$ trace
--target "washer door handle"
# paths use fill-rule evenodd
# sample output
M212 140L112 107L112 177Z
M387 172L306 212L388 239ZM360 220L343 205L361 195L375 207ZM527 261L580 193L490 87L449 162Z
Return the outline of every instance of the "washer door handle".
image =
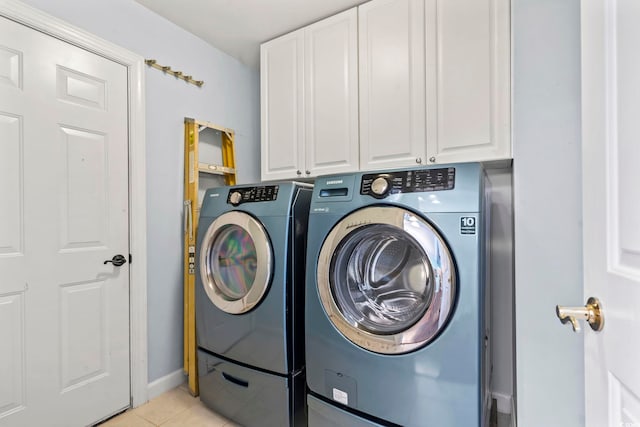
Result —
M105 260L103 264L111 263L115 266L117 267L121 266L126 263L126 259L123 255L119 254L114 256L111 260Z

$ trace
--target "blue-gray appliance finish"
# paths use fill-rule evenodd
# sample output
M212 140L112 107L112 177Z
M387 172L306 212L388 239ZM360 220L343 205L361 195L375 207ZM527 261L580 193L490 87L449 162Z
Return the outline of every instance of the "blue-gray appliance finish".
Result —
M197 233L196 284L196 324L199 364L200 397L206 405L237 423L247 426L263 426L306 425L305 404L303 316L306 233L312 185L293 182L281 182L256 185L241 185L208 189L204 196Z
M469 163L320 177L316 179L310 210L308 238L305 317L306 367L309 398L309 426L381 425L467 427L486 425L489 412L488 366L487 271L488 184L482 165Z

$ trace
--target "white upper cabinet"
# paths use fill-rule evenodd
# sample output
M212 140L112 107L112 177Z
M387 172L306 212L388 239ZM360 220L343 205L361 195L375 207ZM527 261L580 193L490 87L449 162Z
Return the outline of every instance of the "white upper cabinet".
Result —
M426 58L433 57L433 66L427 66L427 141L426 146L429 163L441 163L505 159L511 157L510 122L510 22L509 0L426 0Z
M360 169L379 169L424 163L426 122L425 101L425 23L424 0L374 0L359 7L359 73L360 95Z
M262 160L262 179L266 180L314 177L321 174L337 173L358 170L358 127L357 46L357 10L354 8L264 44L261 48Z
M299 30L274 40L261 46L261 176L262 180L288 179L298 176L304 169L304 115L303 111L304 63L304 30Z
M374 0L263 44L261 48L262 180L304 178L327 174L441 163L511 159L510 32L510 0Z
M307 27L305 31L305 129L306 169L312 177L323 174L355 171L359 169L358 131L357 20L357 9L354 8Z
M505 159L511 157L510 124L510 40L509 0L374 0L359 6L360 163L361 169L381 169L409 165Z

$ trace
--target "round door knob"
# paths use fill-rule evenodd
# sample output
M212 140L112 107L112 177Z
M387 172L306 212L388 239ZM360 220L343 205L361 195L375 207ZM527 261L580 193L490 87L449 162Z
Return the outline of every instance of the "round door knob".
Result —
M232 205L236 206L237 205L241 202L242 198L242 194L240 192L236 191L233 191L229 197L229 201Z
M310 175L310 171L308 170L307 170L304 172L308 175Z
M376 177L372 182L371 186L371 190L375 195L380 196L384 196L389 190L389 182L386 178L382 177Z
M303 173L299 170L297 170L296 173L297 175L301 175Z
M423 158L420 157L416 158L416 162L417 164L421 164L422 163L422 159Z
M434 157L430 157L429 160L431 163L435 163L436 162L436 158Z

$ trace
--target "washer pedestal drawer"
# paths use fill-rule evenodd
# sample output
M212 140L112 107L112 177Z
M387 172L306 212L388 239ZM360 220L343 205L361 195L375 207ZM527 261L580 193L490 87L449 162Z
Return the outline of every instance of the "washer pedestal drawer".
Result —
M304 421L304 376L300 373L291 380L289 378L271 374L249 368L218 358L199 350L198 354L200 398L203 403L211 409L238 424L248 427L254 426L259 427L271 426L278 427L293 425L307 425Z

